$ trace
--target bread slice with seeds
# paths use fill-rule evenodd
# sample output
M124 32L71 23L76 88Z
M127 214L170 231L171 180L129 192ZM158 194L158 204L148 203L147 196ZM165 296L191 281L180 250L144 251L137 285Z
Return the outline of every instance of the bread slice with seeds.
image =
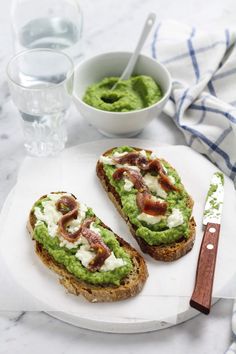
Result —
M130 258L132 263L132 268L128 275L122 278L119 285L113 284L93 284L88 281L82 280L70 272L64 265L57 261L56 261L43 244L35 240L35 231L37 220L34 211L34 206L30 212L27 224L27 228L32 238L35 242L35 251L43 263L50 269L59 275L59 282L67 289L69 293L82 296L90 302L109 302L123 300L137 295L142 289L148 276L146 264L143 258L135 249L119 236L113 233L119 244ZM110 232L110 228L101 222L101 226ZM36 205L48 196L42 196L35 204Z
M129 228L131 233L136 240L138 244L143 252L149 254L153 259L161 261L170 262L178 259L183 256L191 250L194 244L195 236L195 230L196 224L193 216L189 217L188 227L189 233L187 238L183 235L179 237L177 241L165 244L151 245L146 242L143 238L137 235L137 226L133 223L125 212L121 201L121 197L115 188L111 183L105 171L104 164L101 159L97 162L96 169L97 175L103 187L107 193L110 199L113 203L120 214L126 222ZM186 202L186 207L192 210L193 206L193 200L189 194L188 194ZM118 148L115 147L105 152L102 156L106 157L111 156L114 151ZM140 149L141 148L132 147L136 152L144 151L150 155L153 151ZM163 159L159 160L167 165L174 169L168 162Z

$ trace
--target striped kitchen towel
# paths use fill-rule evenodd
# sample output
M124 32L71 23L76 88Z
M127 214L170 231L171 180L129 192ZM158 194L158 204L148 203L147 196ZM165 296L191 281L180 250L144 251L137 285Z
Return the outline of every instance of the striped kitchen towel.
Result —
M167 21L158 24L153 37L151 46L152 56L166 66L173 78L173 86L170 99L165 107L164 112L172 118L177 126L184 134L188 145L199 152L205 155L231 178L236 185L236 37L234 32L227 29L210 33L178 23Z

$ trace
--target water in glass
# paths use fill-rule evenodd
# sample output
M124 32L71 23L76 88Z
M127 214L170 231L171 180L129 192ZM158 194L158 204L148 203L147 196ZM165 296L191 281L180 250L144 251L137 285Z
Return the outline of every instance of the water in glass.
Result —
M56 17L48 18L37 18L30 21L21 28L19 35L19 44L22 50L25 49L44 48L48 48L60 50L63 50L75 60L78 59L81 54L81 44L80 40L81 36L81 32L80 28L71 21L64 18Z
M66 123L66 116L71 100L71 96L73 88L73 65L71 60L68 56L61 52L47 49L34 49L20 53L13 58L8 66L9 87L13 101L19 109L22 119L21 121L24 135L24 144L28 152L35 156L43 156L54 155L63 149L67 140Z

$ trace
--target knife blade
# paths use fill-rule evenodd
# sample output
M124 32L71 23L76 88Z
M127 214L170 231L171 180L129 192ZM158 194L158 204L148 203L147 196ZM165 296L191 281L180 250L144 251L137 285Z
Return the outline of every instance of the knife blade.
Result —
M220 171L213 174L210 185L210 187L207 194L205 207L203 217L203 226L205 229L199 254L196 275L195 284L192 296L190 300L190 306L205 314L209 314L211 306L212 292L217 254L220 229L220 225L223 205L224 193L224 175Z

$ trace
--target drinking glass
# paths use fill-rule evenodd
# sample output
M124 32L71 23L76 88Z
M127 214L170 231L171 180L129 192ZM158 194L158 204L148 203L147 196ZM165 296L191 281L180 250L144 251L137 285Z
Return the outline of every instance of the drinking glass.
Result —
M29 49L44 48L61 50L68 54L76 63L80 58L82 50L81 45L83 21L82 11L78 0L13 0L11 10L11 20L13 36L14 48L15 54L23 50Z
M63 149L67 140L66 125L66 117L71 100L71 96L73 88L73 73L74 71L72 59L63 52L47 49L34 49L21 52L13 57L8 64L7 69L7 73L10 92L13 101L19 110L22 118L21 120L24 136L24 145L26 149L31 155L38 156L43 156L54 155Z

